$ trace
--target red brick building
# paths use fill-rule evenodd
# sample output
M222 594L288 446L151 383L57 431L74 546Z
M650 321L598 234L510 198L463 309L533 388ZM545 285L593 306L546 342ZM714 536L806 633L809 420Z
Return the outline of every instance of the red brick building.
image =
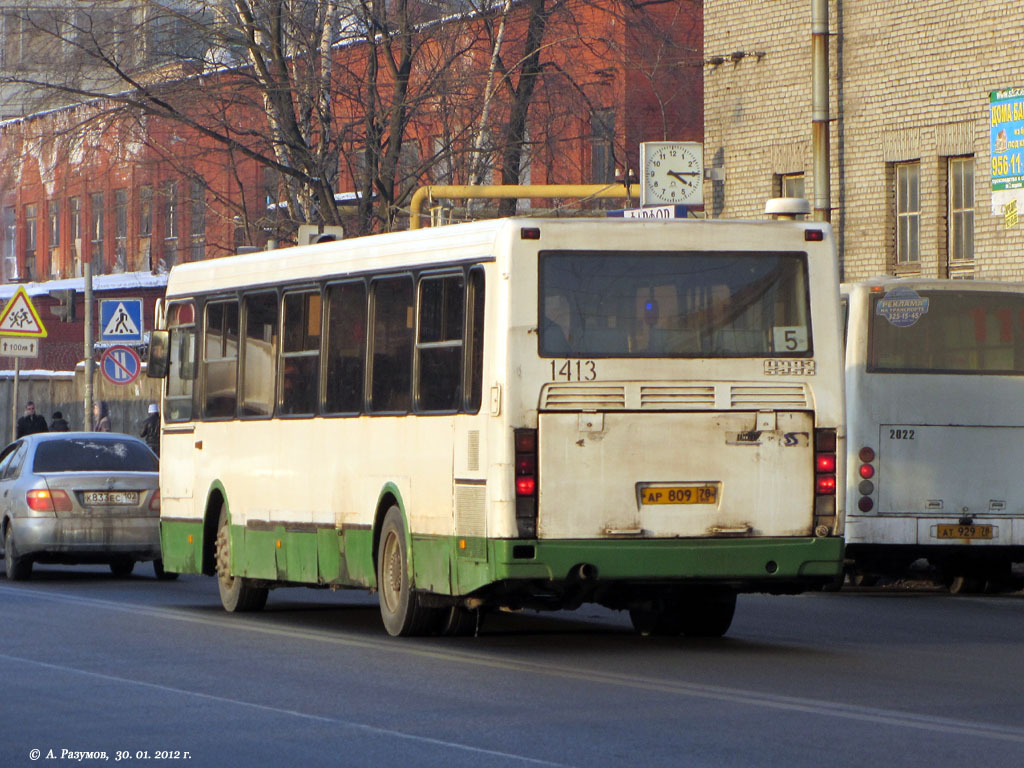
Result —
M32 289L45 313L52 302L46 281L79 279L88 260L94 275L165 273L174 264L231 254L244 246L262 248L272 239L286 245L294 236L294 223L281 221L279 179L274 171L207 135L201 128L158 117L112 111L112 102L99 101L0 124L0 247L4 282L42 283ZM639 9L609 2L606 10L580 0L572 0L549 21L541 57L542 69L530 108L521 183L568 184L611 182L637 167L639 142L665 139L699 141L703 139L702 46L702 3L685 1ZM406 167L414 169L404 188L404 202L418 184L469 184L461 159L468 148L451 139L449 127L477 121L492 54L482 18L469 17L434 28L457 34L465 49L459 61L462 92L428 94L425 82L437 72L413 72L414 98L422 98L403 139ZM268 152L266 121L259 98L239 70L196 76L183 108L197 124L217 118L240 141ZM365 105L357 85L367 54L366 48L351 44L334 48L337 70L347 72L357 86L336 91L333 101L338 125L358 126ZM354 131L341 137L336 198L343 207L356 198L361 136ZM510 62L523 50L524 15L518 15L509 23L503 55ZM499 126L511 109L507 91L497 88L491 121ZM71 339L82 334L79 318L56 331ZM71 359L40 359L39 366L67 369ZM161 289L147 283L147 314ZM425 40L419 61L429 61L432 41ZM46 315L49 327L61 326L53 315ZM61 285L80 290L81 280Z

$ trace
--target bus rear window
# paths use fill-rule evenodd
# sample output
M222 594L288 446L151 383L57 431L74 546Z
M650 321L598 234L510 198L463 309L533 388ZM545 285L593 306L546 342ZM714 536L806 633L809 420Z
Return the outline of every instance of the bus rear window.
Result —
M872 296L867 370L871 372L892 373L1019 375L1024 373L1024 295L981 291L917 291L902 286L885 294Z
M813 355L805 253L676 251L672 252L548 251L540 253L539 346L541 357L808 357Z

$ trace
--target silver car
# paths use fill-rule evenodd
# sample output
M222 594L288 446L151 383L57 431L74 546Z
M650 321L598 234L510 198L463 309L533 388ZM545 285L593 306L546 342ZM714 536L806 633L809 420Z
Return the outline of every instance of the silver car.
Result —
M0 451L0 499L6 575L9 580L29 579L34 562L61 563L108 563L114 575L128 576L137 561L153 561L157 578L173 578L176 574L164 573L160 558L158 458L142 440L125 434L85 432L36 433L17 440Z

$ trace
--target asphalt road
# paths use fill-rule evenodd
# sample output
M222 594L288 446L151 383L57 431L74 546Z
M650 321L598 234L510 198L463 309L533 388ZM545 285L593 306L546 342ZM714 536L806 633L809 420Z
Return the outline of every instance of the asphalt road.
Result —
M103 567L37 566L30 582L0 584L0 766L120 763L204 766L772 766L1011 766L1024 764L1024 595L953 597L935 591L890 589L786 597L740 596L733 628L719 641L640 637L631 631L627 616L592 607L564 614L505 614L489 617L477 638L391 639L382 630L373 595L292 588L272 592L265 612L247 615L224 614L212 579L194 576L159 583L145 564L129 579L116 579ZM105 751L107 759L74 754Z

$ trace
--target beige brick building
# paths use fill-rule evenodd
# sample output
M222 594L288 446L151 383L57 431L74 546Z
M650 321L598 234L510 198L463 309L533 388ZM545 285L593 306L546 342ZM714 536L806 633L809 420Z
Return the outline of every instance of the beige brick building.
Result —
M1024 8L994 0L951 2L947 0L831 0L829 11L831 204L844 280L889 274L1024 281L1024 207L1018 224L992 192L990 92L1024 87L1024 69L1015 53L1024 41ZM765 198L806 188L804 196L813 198L812 131L811 0L775 0L755 5L746 0L705 0L705 166L715 174L704 188L706 215L731 218L761 215ZM1021 126L1011 123L1009 161L1013 168L1013 132ZM1024 91L1019 100L1024 113Z

